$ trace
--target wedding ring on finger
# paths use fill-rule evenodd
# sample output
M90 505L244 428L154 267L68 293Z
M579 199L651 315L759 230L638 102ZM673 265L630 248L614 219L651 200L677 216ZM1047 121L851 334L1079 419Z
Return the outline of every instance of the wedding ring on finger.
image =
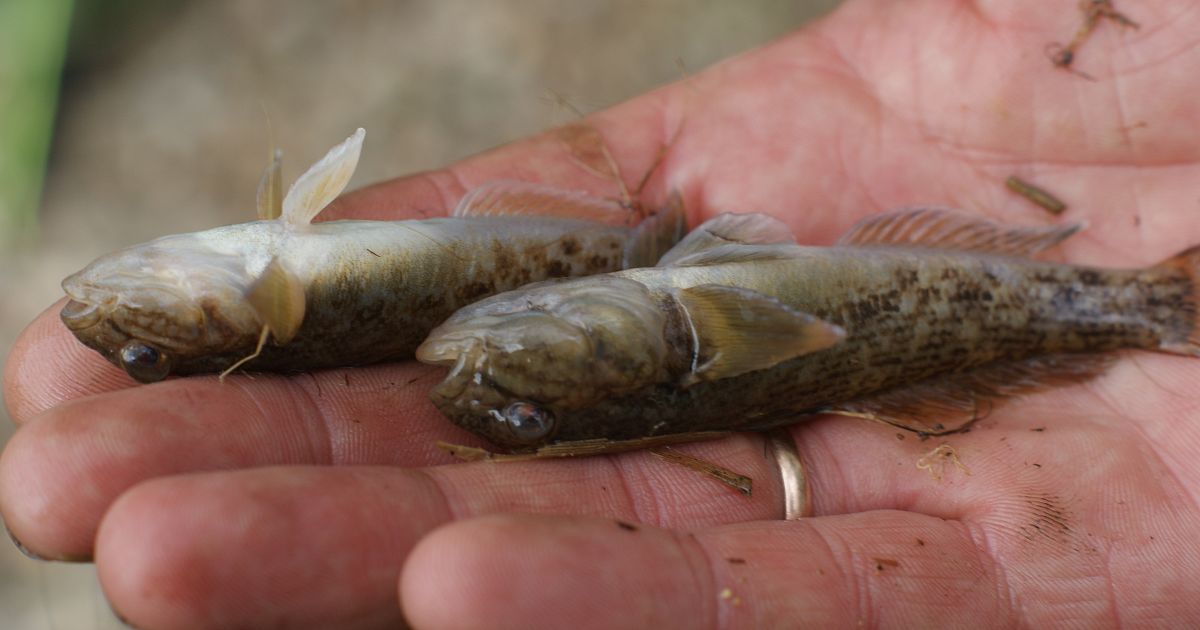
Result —
M767 438L779 469L783 498L783 519L788 520L795 520L812 516L811 488L803 463L790 430L784 428L772 430L768 433Z

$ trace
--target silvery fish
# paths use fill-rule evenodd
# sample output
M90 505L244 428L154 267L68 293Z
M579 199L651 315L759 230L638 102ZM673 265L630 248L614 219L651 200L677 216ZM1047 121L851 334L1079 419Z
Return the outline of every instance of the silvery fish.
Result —
M431 395L437 407L455 423L511 451L550 455L608 452L713 436L715 432L763 430L800 421L806 414L831 413L865 417L929 435L961 429L1004 398L1090 377L1102 371L1117 349L1133 348L1200 356L1197 315L1200 310L1200 246L1146 269L1106 269L1038 262L1029 257L1077 232L1079 225L1013 229L948 210L918 209L863 220L832 247L797 246L784 225L763 215L723 215L702 225L663 257L658 267L538 284L488 298L458 311L432 333L416 353L419 360L451 368Z
M103 256L62 282L69 299L60 316L76 337L141 382L154 382L172 374L227 372L238 366L267 371L300 371L408 358L430 329L459 308L482 297L548 278L600 273L652 263L682 235L683 211L676 197L664 211L632 228L619 224L632 215L620 203L520 182L492 182L467 193L451 217L408 221L311 221L343 190L356 167L364 135L362 128L300 176L284 198L280 188L278 152L259 185L259 221L165 237Z

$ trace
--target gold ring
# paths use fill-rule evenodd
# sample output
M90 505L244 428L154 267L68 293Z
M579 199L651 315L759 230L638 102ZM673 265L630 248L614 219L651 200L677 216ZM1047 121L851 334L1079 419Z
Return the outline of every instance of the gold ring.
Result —
M778 466L783 490L784 508L784 520L795 520L812 516L811 489L800 455L790 431L784 427L768 431L768 438Z

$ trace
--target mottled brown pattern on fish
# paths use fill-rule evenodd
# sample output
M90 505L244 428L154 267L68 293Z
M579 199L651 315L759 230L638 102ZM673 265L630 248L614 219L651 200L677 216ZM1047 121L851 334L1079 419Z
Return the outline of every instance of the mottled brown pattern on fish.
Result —
M459 308L483 297L553 277L588 275L620 270L622 249L630 231L622 228L600 229L590 226L550 238L513 238L513 234L499 232L477 238L453 240L414 247L411 239L399 250L363 247L360 256L330 257L330 264L306 286L306 317L296 337L284 347L269 344L246 368L250 370L287 371L372 363L410 356L431 329ZM206 309L211 334L228 335L227 352L194 357L176 354L173 373L186 374L220 371L254 351L258 333L237 332Z
M603 436L612 440L708 430L758 429L793 421L795 414L948 373L1002 361L1015 361L1044 354L1105 351L1120 348L1155 348L1164 342L1191 334L1194 309L1191 282L1184 273L1162 268L1143 270L1101 270L966 253L896 248L842 248L818 250L787 260L673 269L635 270L617 274L643 282L664 297L673 288L713 283L740 286L771 295L795 308L843 326L847 339L834 347L749 374L680 388L672 383L652 386L626 396L611 398L578 413L556 409L561 425L554 439L565 441ZM679 329L679 319L669 319L667 335L672 341L675 369L691 361L690 335Z
M286 370L294 366L305 366L305 370L352 364L363 364L410 356L431 329L460 308L480 298L548 278L592 274L620 269L620 257L594 258L583 251L576 238L572 254L552 245L529 245L497 238L492 241L492 261L462 246L459 257L429 277L416 281L402 265L397 265L371 283L382 282L384 287L403 287L402 292L386 293L365 284L349 270L325 276L325 280L308 286L308 310L299 334L287 346L267 348L252 366L261 370ZM473 260L474 264L491 263L485 273L473 275L467 274L463 260ZM225 357L229 363L239 358L239 352ZM420 308L412 308L413 298L419 301ZM253 349L253 339L247 347Z

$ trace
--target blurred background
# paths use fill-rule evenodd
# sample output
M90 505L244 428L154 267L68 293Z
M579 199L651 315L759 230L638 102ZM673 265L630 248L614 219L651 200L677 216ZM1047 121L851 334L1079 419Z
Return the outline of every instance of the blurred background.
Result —
M771 40L832 9L838 0L410 0L242 0L0 0L0 357L5 357L22 326L62 294L59 281L103 253L158 236L254 219L255 189L272 137L285 152L285 183L356 127L366 127L370 134L352 187L440 165L572 119L550 95L556 93L584 112L605 108L680 77L679 59L690 73ZM49 564L28 560L6 542L0 545L0 627L19 629L119 628L88 565ZM0 445L12 435L12 424L0 408Z

